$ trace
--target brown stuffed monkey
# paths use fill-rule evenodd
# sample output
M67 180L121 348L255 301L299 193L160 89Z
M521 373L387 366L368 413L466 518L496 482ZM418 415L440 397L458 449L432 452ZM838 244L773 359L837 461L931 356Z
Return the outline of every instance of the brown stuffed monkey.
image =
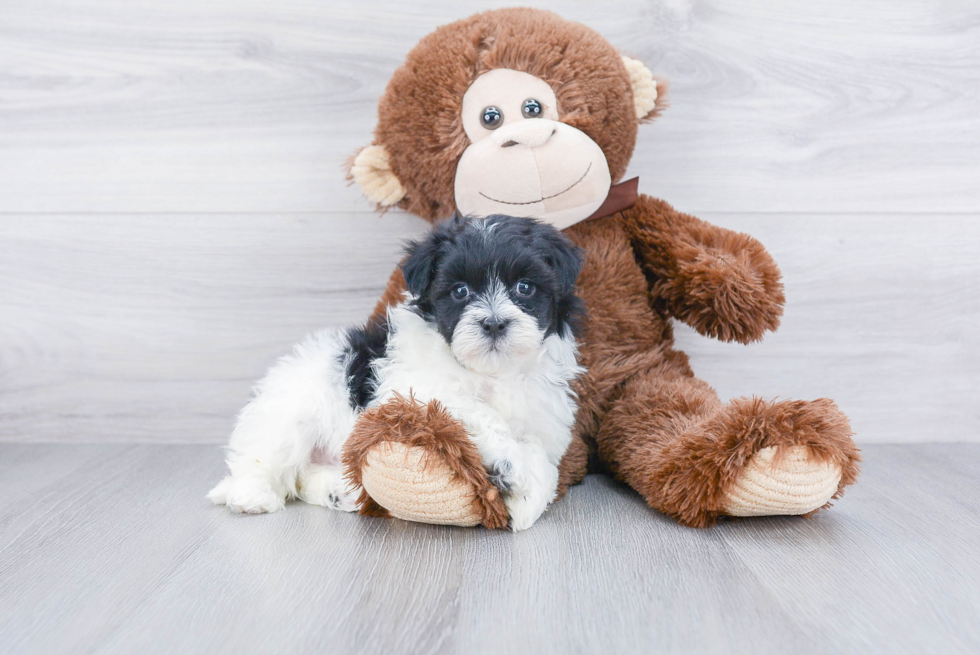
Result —
M635 145L638 125L655 117L663 106L664 88L640 62L624 57L595 31L546 11L506 9L482 13L437 29L418 44L392 78L381 101L374 143L355 156L350 174L368 198L382 208L396 206L433 222L461 213L469 215L508 214L538 218L562 229L586 253L577 288L588 309L580 340L581 363L588 371L576 384L580 406L573 441L561 464L559 496L585 476L590 455L606 470L639 492L650 506L689 526L709 526L720 516L806 514L825 506L857 478L859 457L847 420L831 400L772 402L750 397L721 403L712 387L694 376L686 355L674 348L671 317L707 336L749 344L778 327L784 299L779 270L760 242L679 212L663 201L636 193L636 180L620 184ZM425 406L406 398L363 412L343 454L349 477L362 486L361 513L435 523L504 527L507 513L463 427L436 404ZM400 272L395 271L372 319L377 320L405 291Z

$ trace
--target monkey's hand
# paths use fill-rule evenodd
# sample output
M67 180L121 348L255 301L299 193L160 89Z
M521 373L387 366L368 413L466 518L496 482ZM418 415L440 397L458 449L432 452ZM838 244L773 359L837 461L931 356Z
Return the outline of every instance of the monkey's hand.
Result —
M677 212L667 202L641 195L636 204L622 215L636 254L648 279L652 303L665 305L670 313L702 334L723 340L747 343L760 339L767 330L774 330L778 327L785 299L779 269L762 244L750 236L712 225L695 217Z

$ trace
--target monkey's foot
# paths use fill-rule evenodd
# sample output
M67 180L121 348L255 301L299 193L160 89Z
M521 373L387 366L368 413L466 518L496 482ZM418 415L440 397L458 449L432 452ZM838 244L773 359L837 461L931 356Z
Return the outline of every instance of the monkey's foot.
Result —
M811 457L808 448L802 445L787 447L777 455L776 447L762 448L753 455L738 478L728 491L723 501L723 512L732 516L796 515L810 513L826 505L837 492L842 475L842 468L831 461L822 461Z
M364 488L359 501L361 514L390 517L425 523L465 526L483 525L489 528L507 527L508 514L501 495L486 473L479 453L463 427L436 401L424 405L412 399L398 397L381 406L366 410L358 419L353 432L344 447L344 466L350 479Z
M420 447L411 447L399 442L390 442L379 445L368 451L361 474L364 488L370 497L393 517L422 523L465 526L476 526L482 522L483 517L477 509L475 489L458 475L443 461L430 461L428 451Z

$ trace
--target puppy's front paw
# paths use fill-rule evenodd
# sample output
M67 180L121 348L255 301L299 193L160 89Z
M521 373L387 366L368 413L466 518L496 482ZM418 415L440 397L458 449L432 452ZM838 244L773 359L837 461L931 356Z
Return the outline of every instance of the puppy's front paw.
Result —
M347 512L353 512L357 510L357 500L360 493L360 488L349 488L349 480L345 479L342 467L312 464L297 477L297 491L300 499L308 503Z
M503 500L508 510L510 527L514 532L528 529L542 515L556 495L558 479L558 469L549 462L543 450L529 446L522 448L522 457L512 460L507 460L512 466L504 481L510 484L507 489L500 487L503 492Z
M549 501L528 476L526 464L523 454L518 453L514 457L496 460L489 468L488 473L491 482L501 491L509 516L509 525L513 531L519 531L529 528L545 510Z
M277 511L284 508L285 502L285 494L275 489L270 481L259 477L250 477L236 478L230 477L221 482L208 496L215 504L226 504L230 510L238 513L257 514Z
M504 502L509 514L509 527L515 532L525 530L531 527L534 523L544 512L551 500L545 495L531 490L525 494L508 493L504 495Z
M506 459L501 459L492 464L488 473L491 483L504 493L510 492L517 487L523 487L525 483L525 478L521 473L518 466L515 465L514 460Z

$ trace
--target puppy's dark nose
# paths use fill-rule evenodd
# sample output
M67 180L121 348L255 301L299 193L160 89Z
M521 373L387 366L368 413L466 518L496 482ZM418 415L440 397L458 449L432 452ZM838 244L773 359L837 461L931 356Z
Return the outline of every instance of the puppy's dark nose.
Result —
M505 319L501 319L494 317L481 319L480 324L483 328L486 334L492 338L497 338L503 333L510 321Z

